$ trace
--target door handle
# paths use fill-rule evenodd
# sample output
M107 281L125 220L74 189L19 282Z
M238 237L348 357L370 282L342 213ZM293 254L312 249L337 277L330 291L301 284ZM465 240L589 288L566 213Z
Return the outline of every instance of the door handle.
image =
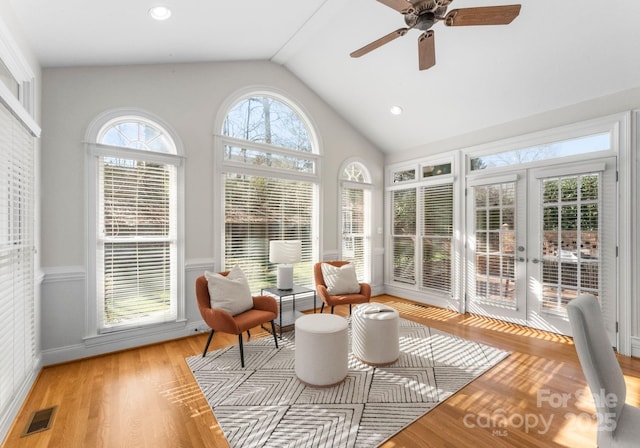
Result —
M542 261L536 258L533 258L531 261L535 264L541 263L539 262Z
M527 260L523 257L519 257L518 260L518 262L524 262Z

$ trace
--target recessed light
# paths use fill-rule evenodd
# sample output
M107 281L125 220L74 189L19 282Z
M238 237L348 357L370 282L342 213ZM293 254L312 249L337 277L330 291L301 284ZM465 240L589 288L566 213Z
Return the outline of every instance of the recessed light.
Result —
M151 17L156 20L161 21L165 20L171 17L171 11L168 7L162 6L156 6L154 7L153 7L148 11Z
M403 108L399 106L395 105L390 108L390 113L394 115L398 115L402 114L403 110Z

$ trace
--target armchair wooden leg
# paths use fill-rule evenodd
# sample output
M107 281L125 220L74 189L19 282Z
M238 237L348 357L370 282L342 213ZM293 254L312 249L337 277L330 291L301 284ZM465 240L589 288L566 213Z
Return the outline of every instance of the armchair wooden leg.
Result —
M241 367L244 368L244 357L243 344L242 333L241 333L237 336L239 336L239 345L241 361Z
M320 313L323 313L324 306L325 306L324 302L322 302L321 306Z
M332 306L331 309L331 314L334 314L334 306Z
M349 304L349 313L351 316L352 310L352 304Z
M251 337L250 330L247 330L248 338L250 338Z
M208 339L205 346L202 357L204 358L206 354L211 341L214 333L214 330L212 329L208 337Z
M271 320L272 333L274 338L276 348L278 348L278 344L276 331L275 327L274 322L275 321Z

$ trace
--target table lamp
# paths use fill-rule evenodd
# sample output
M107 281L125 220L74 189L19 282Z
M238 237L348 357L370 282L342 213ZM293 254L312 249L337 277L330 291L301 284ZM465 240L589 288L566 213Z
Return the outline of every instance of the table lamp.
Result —
M273 263L278 263L277 272L277 288L281 290L289 290L293 289L293 263L299 262L301 258L301 240L271 240L269 250L269 261Z

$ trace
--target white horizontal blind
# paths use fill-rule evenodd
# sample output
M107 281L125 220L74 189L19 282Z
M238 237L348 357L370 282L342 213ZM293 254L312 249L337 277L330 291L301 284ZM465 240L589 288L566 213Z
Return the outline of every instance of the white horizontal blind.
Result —
M448 184L422 187L421 192L423 204L422 236L422 287L434 289L446 292L451 292L453 243L453 184Z
M366 249L365 220L365 205L364 190L356 188L342 188L342 248L341 253L344 260L349 261L354 264L357 276L360 281L365 281L365 253Z
M4 106L0 104L0 306L0 417L4 414L18 391L25 382L33 369L37 360L35 335L34 262L34 139L27 130Z
M99 224L97 244L98 326L101 331L144 323L162 322L176 319L177 312L176 259L176 166L151 161L98 156L99 198Z
M416 280L415 273L415 242L417 227L417 214L416 210L417 202L417 192L415 188L398 190L392 192L392 211L393 215L392 226L392 277L394 281L410 284L415 284Z
M227 270L237 264L243 269L253 292L259 292L261 288L276 285L276 266L269 262L269 240L302 240L302 254L300 263L294 264L294 284L312 286L313 258L313 231L314 183L232 173L226 173L225 178L224 209L225 231L225 265Z

